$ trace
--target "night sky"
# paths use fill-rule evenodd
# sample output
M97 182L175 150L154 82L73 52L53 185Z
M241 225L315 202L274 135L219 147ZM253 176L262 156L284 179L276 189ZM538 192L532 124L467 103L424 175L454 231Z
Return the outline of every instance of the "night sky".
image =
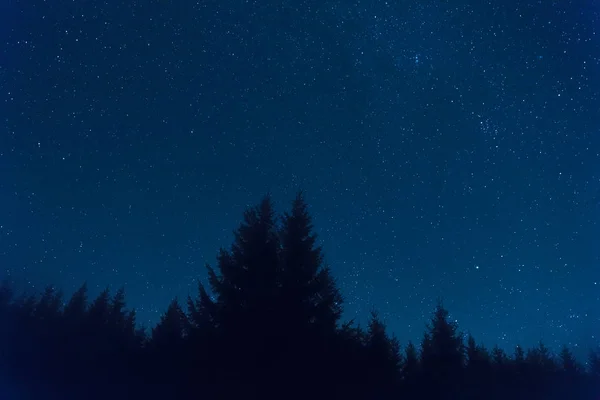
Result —
M87 280L93 296L106 286L124 286L142 324L153 325L173 297L186 298L206 276L204 263L214 264L218 248L229 246L244 210L270 192L280 212L287 209L297 190L304 189L326 257L346 298L346 317L363 321L375 307L402 343L420 339L437 298L441 297L462 329L491 346L535 345L542 338L551 348L565 342L582 351L600 342L600 5L595 0L575 1L346 1L340 0L72 1L10 0L0 4L0 268L18 287L40 289L51 282L69 294Z

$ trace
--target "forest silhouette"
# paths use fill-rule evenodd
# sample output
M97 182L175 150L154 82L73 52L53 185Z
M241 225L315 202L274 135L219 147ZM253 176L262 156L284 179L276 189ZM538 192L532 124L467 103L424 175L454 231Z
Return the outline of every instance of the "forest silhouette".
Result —
M16 294L8 282L0 287L0 399L414 399L600 399L600 351L591 351L585 364L579 363L566 346L556 356L542 343L531 349L516 348L512 355L497 347L487 349L472 337L463 335L440 302L434 310L420 343L401 343L387 332L384 321L374 311L365 327L341 320L343 299L330 270L324 264L322 249L317 244L306 202L300 192L287 213L277 216L269 196L246 211L230 248L218 251L216 268L208 267L208 286L200 284L196 295L183 301L173 300L154 328L147 332L137 326L135 311L127 308L124 289L112 294L106 289L89 302L85 284L65 301L60 291L49 285L40 295Z

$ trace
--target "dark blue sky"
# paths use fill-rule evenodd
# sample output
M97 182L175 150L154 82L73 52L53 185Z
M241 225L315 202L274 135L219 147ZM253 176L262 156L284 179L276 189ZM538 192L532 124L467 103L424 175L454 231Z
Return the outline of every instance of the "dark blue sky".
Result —
M220 1L181 2L145 1L63 2L37 0L2 4L0 175L0 257L2 272L19 285L38 288L51 282L69 292L86 280L94 290L125 285L130 305L138 308L140 323L152 324L174 296L186 296L205 275L204 263L214 263L217 248L228 245L245 209L269 191L283 211L299 188L305 190L327 258L346 297L346 317L363 321L374 306L403 343L420 339L437 297L442 297L461 327L489 345L533 345L543 338L551 347L564 342L581 349L600 344L600 7L593 1L373 1Z

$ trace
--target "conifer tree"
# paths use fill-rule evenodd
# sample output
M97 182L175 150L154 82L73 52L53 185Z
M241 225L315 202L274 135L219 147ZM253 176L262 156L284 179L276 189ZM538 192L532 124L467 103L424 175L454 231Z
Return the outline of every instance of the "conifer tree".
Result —
M539 373L546 372L554 372L556 369L556 364L552 355L549 350L541 340L537 347L529 349L527 353L526 360L530 365L537 369Z
M84 283L79 289L74 292L65 306L63 312L63 319L64 323L62 331L64 336L70 345L63 350L63 354L64 362L69 371L74 370L73 375L79 373L74 366L80 364L85 357L89 354L93 354L94 348L92 338L93 330L89 324L87 313L88 304L87 293L87 285Z
M428 396L440 397L444 393L449 396L455 395L461 386L461 381L464 364L464 344L456 322L449 319L449 314L439 300L434 313L423 339L421 351L421 361L424 377L429 383L425 390L433 390Z
M115 344L109 326L111 306L111 302L109 289L105 287L91 303L85 315L85 319L78 329L79 343L78 354L75 355L80 362L91 363L93 359L96 361L94 368L97 373L101 373L113 355L113 351ZM80 379L92 379L91 376L80 377ZM81 374L84 371L76 371Z
M125 320L127 316L127 312L125 308L126 305L125 300L125 292L124 288L119 288L115 294L110 301L110 310L109 314L110 321L113 326L118 329L124 327Z
M492 350L492 358L494 363L497 367L501 367L506 365L509 360L508 355L507 357L506 352L497 345L496 344Z
M470 334L469 334L467 339L466 354L466 361L467 367L472 367L479 361L478 358L478 350L474 337Z
M512 365L511 360L504 350L497 345L492 348L491 359L493 369L489 371L491 380L489 391L493 391L496 396L492 398L502 399L507 397L510 392L509 385L511 381L510 373Z
M110 300L107 331L113 345L113 349L123 356L131 353L137 351L143 340L143 335L136 329L136 314L135 310L127 310L126 305L125 289L120 287Z
M81 322L87 310L87 286L85 283L76 291L75 291L65 306L64 310L64 314L65 318L69 321L75 322L76 321Z
M282 226L280 231L281 245L281 300L282 312L292 317L299 323L308 323L333 332L341 315L342 298L336 286L329 269L323 265L323 259L322 248L315 243L317 239L303 194L299 192L292 203L291 211L284 214Z
M89 308L88 313L88 317L90 325L93 330L105 331L106 327L110 318L110 293L108 288L106 288L93 300Z
M39 301L35 307L35 315L39 320L43 320L50 321L55 319L59 316L61 312L62 300L62 294L60 291L56 290L54 286L51 285L46 287Z
M489 384L489 380L491 371L491 359L489 353L485 347L477 344L473 336L469 333L466 348L466 378L471 384L464 390L469 392L469 397L475 399L485 397Z
M563 345L559 354L558 361L559 361L558 370L559 373L551 377L552 379L553 392L557 395L561 394L561 398L580 398L585 391L585 388L582 371L583 369L575 358L569 347Z
M203 284L199 282L198 287L198 296L194 299L189 295L187 301L188 317L191 328L195 330L204 330L202 331L210 330L216 327L217 318L216 314L217 310L216 305L207 292Z
M399 353L399 345L397 340L388 336L386 332L386 326L375 311L372 310L366 334L367 366L367 377L369 384L374 390L375 397L380 397L393 390L396 379L399 375L401 365L401 357Z
M247 332L251 330L269 330L266 326L269 322L275 320L274 309L278 295L279 242L275 222L275 215L270 197L265 197L259 206L248 209L244 215L244 221L234 233L234 242L229 251L222 249L218 256L218 265L219 275L209 267L209 283L217 298L218 318L217 323L233 329L240 329Z
M580 370L580 366L574 356L570 349L565 345L564 345L561 350L559 357L560 357L561 369L569 375L573 375L578 374Z
M530 369L527 364L526 359L526 354L524 348L520 345L515 345L514 355L511 364L510 372L508 376L510 382L514 390L521 391L525 391L532 383L530 376Z
M127 311L124 323L124 331L126 336L133 340L133 345L140 346L143 342L145 338L145 327L137 327L137 320L136 318L137 314L135 309Z
M190 340L196 348L207 349L197 343L202 332L198 328L207 321L217 330L209 335L215 343L209 351L217 357L211 362L221 370L222 375L236 376L248 386L247 391L258 385L258 378L265 379L263 374L253 375L254 371L258 371L276 363L274 356L280 356L273 346L276 339L285 338L281 333L279 328L281 316L278 303L281 291L280 276L280 245L274 209L270 197L266 196L258 205L245 211L243 221L234 233L234 242L228 250L222 248L218 253L216 270L208 266L208 281L215 300L211 299L200 285L198 301L188 301L188 312L190 316ZM226 396L235 397L243 394L232 386L226 386L231 390Z
M458 326L454 321L450 321L448 312L441 303L438 303L432 319L425 334L422 346L422 361L426 364L431 362L435 365L441 362L446 366L452 366L452 368L461 368L464 364L464 346L462 338L458 331Z
M386 331L386 325L379 317L377 312L372 311L368 326L366 338L366 345L370 358L372 366L371 368L379 370L378 374L383 378L387 377L390 381L399 374L401 366L402 358L400 354L400 347L398 341L395 337L389 337Z
M522 365L525 361L525 352L521 346L519 345L518 344L515 348L514 356L514 360L517 365Z
M152 337L151 339L153 347L158 348L167 348L170 346L179 346L186 335L188 323L187 318L177 299L174 299L169 305L168 309L161 317L160 322L156 325L152 331Z
M200 370L206 371L208 363L212 364L212 369L215 370L215 366L226 360L219 348L219 340L224 338L225 335L218 335L218 320L217 305L210 297L202 283L198 283L198 293L195 299L188 295L187 302L188 340L189 350L187 362L193 368ZM198 355L202 355L202 361L198 361ZM218 358L218 360L213 360L213 358Z
M490 364L491 361L489 353L485 347L481 345L477 345L473 336L470 333L468 336L466 350L466 364L468 368L475 370L481 371L482 368L487 368Z
M411 342L409 342L405 349L404 356L404 363L402 372L404 380L411 380L416 379L419 369L419 357L416 346Z

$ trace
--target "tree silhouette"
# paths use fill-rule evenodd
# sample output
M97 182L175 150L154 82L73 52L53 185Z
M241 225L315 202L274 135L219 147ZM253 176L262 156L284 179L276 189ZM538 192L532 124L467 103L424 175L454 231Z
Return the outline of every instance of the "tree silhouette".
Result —
M247 211L230 247L219 251L215 268L208 267L208 285L198 284L198 293L187 298L185 310L176 299L171 302L148 336L136 323L136 312L127 308L124 288L118 289L112 296L107 287L89 304L86 284L75 291L64 306L60 290L49 285L39 294L25 293L15 298L11 285L7 281L0 285L0 397L26 399L176 399L284 398L413 399L493 399L596 400L600 390L600 353L596 350L591 352L585 369L565 345L556 358L543 343L528 349L517 346L512 357L496 345L490 352L470 334L464 343L459 328L439 301L424 334L420 350L409 342L402 353L397 339L387 331L384 322L374 310L364 329L350 321L342 322L342 298L318 244L306 203L300 192L288 212L278 219L269 196Z
M119 288L110 301L109 322L113 327L123 327L127 316L126 313L125 292L124 288Z
M542 372L553 372L557 369L555 361L550 351L543 342L540 341L538 347L530 349L527 353L527 359L530 365L534 366Z
M561 366L563 371L570 375L576 375L580 372L581 368L579 364L576 360L569 348L565 345L561 348L560 356L560 360Z
M179 304L177 299L174 299L169 305L168 309L161 317L160 322L156 325L152 331L151 343L153 347L160 348L169 348L181 344L186 335L188 323L186 314L185 313Z
M386 326L375 311L372 311L367 330L366 337L367 363L369 367L367 380L369 385L377 389L375 396L380 397L394 389L395 385L399 384L399 375L402 365L402 360L399 343L395 337L389 337L386 331Z
M88 315L88 320L90 325L94 332L99 333L104 331L106 326L109 322L111 306L110 303L110 292L108 288L106 288L100 293L96 299L94 299L89 308Z
M402 373L404 380L412 380L417 378L419 371L419 356L417 350L415 346L412 342L409 342L405 349L404 363Z
M34 312L36 317L40 320L54 320L58 318L61 312L62 300L62 293L54 288L54 286L47 286L44 291L39 301L35 307Z
M238 330L243 330L248 333L257 331L257 335L268 330L268 324L274 320L274 304L276 303L279 286L278 278L279 260L279 241L275 224L275 215L270 198L266 197L262 201L259 206L251 208L244 213L244 221L234 234L235 238L230 250L221 249L218 258L218 276L213 270L209 268L209 279L212 291L217 295L217 323L227 329Z
M312 231L313 227L306 203L300 191L293 202L291 212L284 214L282 227L280 233L282 247L281 252L281 284L282 302L280 303L290 316L302 324L311 324L330 331L334 330L341 315L342 299L328 268L324 267L323 262L322 248L316 245L316 236Z
M468 396L474 399L485 397L487 391L491 384L488 379L491 375L491 358L489 353L485 347L477 344L474 337L470 334L468 336L466 348L466 378L467 382L472 382Z
M492 350L492 358L495 365L499 367L503 367L504 366L508 363L509 359L505 351L496 345L495 345L493 349Z
M78 322L82 321L86 313L88 304L87 305L88 300L87 293L88 293L87 284L84 283L78 290L74 292L70 299L67 303L64 309L64 316L68 324L70 322L74 324Z
M217 326L216 304L213 302L202 283L198 283L198 295L196 299L194 299L189 295L187 301L188 316L190 327L193 333L206 332L211 330Z
M464 344L455 321L450 321L448 311L443 307L442 303L438 301L434 314L425 334L421 346L421 362L427 386L425 389L428 396L436 396L440 398L456 396L461 385L463 367L465 366Z
M466 364L467 368L480 372L490 366L491 360L490 355L485 347L481 345L477 345L473 336L470 333L468 336L466 350Z

